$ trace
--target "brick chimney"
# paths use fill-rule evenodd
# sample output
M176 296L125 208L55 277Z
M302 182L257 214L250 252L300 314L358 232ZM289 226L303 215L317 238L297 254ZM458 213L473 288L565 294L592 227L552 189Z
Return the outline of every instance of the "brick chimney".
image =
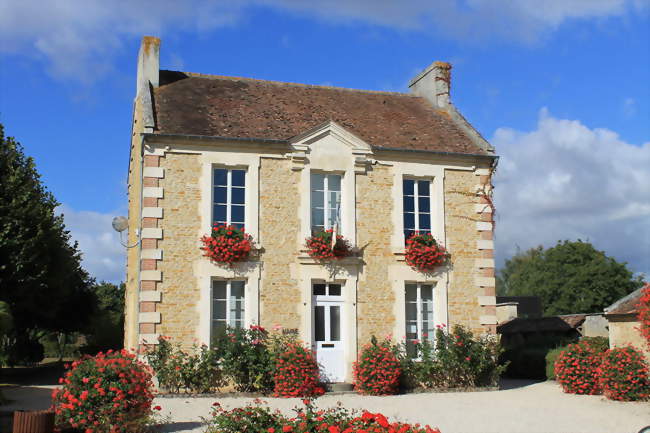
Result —
M433 106L440 108L446 108L450 103L451 71L452 67L450 63L439 61L435 61L410 81L409 86L411 93L425 98L431 102Z
M160 64L159 60L160 40L159 38L151 36L144 36L142 40L138 55L137 74L137 87L136 91L138 95L142 89L148 89L149 84L154 87L159 87L159 70Z

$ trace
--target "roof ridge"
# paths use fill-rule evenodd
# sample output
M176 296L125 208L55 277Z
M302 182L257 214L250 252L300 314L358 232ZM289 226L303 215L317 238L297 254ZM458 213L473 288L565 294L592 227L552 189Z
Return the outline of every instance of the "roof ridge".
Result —
M168 71L171 72L180 72L187 75L190 78L198 78L218 80L243 81L254 82L265 84L310 88L317 88L346 91L375 94L382 94L394 96L402 96L412 98L421 98L418 96L413 94L402 92L395 92L375 90L365 89L359 89L334 86L308 84L302 83L286 82L271 80L266 80L246 77L232 76L226 76L211 74L198 73L182 71Z

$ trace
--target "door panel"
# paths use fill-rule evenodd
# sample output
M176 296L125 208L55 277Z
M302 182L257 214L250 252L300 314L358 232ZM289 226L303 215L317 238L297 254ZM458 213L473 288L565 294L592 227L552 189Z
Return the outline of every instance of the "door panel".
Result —
M324 301L316 300L313 317L314 321L314 332L316 353L316 357L321 369L321 380L328 382L340 382L344 381L345 373L344 362L343 339L341 333L342 325L341 321L342 317L341 311L343 302L333 301Z

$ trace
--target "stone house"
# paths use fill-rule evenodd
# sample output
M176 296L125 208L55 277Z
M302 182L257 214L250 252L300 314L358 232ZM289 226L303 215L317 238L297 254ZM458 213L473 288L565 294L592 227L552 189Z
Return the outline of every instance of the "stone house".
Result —
M640 288L615 302L615 303L605 309L605 318L608 320L610 348L632 346L645 354L647 360L650 362L650 348L639 329L641 325L638 316L638 305L645 289L650 283L646 283L646 286Z
M125 347L156 343L161 334L189 346L195 341L209 343L215 324L279 326L297 333L304 342L312 344L329 381L350 381L358 350L374 335L413 339L432 338L435 326L461 324L478 334L496 332L491 175L497 161L494 150L450 103L450 64L436 61L410 81L410 93L368 91L159 70L159 38L144 37L139 53L128 181L130 244L138 244L128 252ZM211 263L200 251L200 236L208 234L214 221L243 225L262 253L232 268ZM314 227L329 228L335 215L341 233L359 249L359 255L337 261L335 268L318 263L306 253L305 241ZM451 253L451 263L433 274L420 273L405 264L405 237L414 231L429 232ZM320 201L323 194L332 198L329 206Z

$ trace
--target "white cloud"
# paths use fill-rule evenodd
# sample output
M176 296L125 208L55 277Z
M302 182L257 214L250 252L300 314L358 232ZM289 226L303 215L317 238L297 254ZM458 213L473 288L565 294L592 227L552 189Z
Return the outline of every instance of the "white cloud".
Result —
M589 240L598 248L620 261L628 261L632 270L650 275L650 142L637 146L624 142L614 131L598 128L590 129L577 120L556 119L544 108L540 111L537 129L529 132L521 132L506 128L497 129L491 141L501 157L495 180L495 201L498 213L496 246L499 261L512 256L519 246L522 250L539 245L552 246L559 240Z
M204 32L235 23L244 15L246 7L260 5L282 10L306 14L331 22L358 21L389 27L439 33L443 36L465 41L479 41L495 37L523 43L534 41L569 20L603 18L619 16L647 8L649 0L590 0L586 1L540 0L412 0L407 3L390 0L191 0L184 1L168 0L116 0L112 1L92 0L43 1L39 0L0 0L0 52L15 53L45 60L51 73L58 78L70 78L89 83L111 71L114 57L123 50L124 42L149 34L164 36L181 32Z
M111 224L114 215L88 211L77 211L64 204L56 209L64 215L64 220L66 227L70 232L72 240L79 242L79 248L82 253L83 266L89 273L93 277L99 281L103 280L118 283L125 279L126 265L126 248L121 245L118 233L113 230Z

